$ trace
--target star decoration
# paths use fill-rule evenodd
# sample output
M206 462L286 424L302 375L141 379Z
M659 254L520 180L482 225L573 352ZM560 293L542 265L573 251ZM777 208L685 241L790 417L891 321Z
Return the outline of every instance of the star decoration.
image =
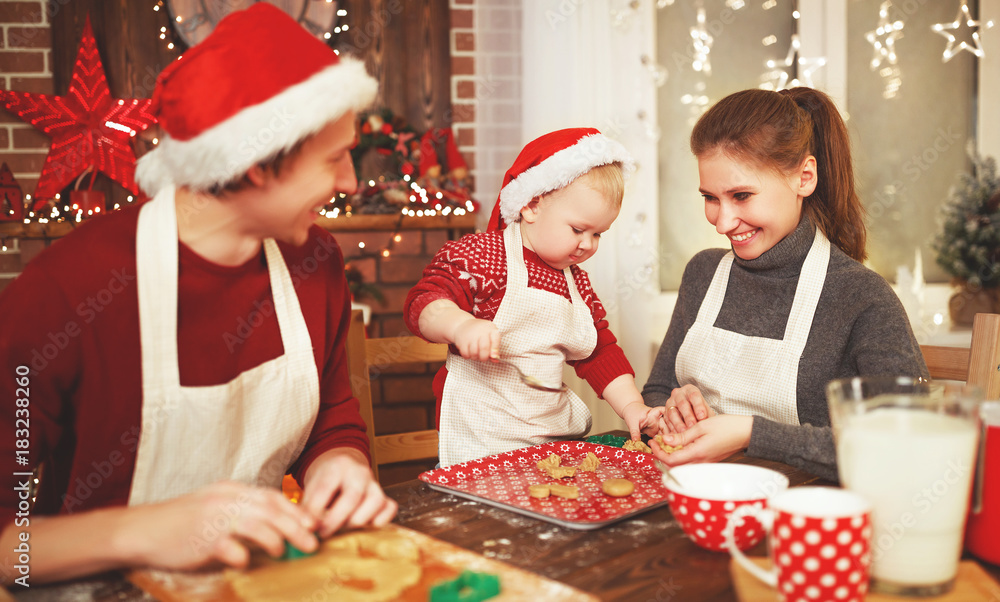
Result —
M67 96L56 96L0 90L0 104L51 138L52 142L34 194L35 208L40 208L81 174L93 169L100 171L133 193L139 193L134 178L136 157L130 139L157 121L149 111L151 99L115 99L111 96L88 16L84 29Z
M873 71L882 65L883 60L892 66L898 62L895 52L895 41L903 36L902 31L905 24L900 20L892 22L888 19L889 10L892 6L891 1L887 0L880 5L879 12L879 21L876 29L865 34L867 41L872 44L874 53L870 66Z
M790 45L785 58L780 60L770 59L764 62L768 70L761 77L763 82L760 87L764 89L779 91L789 87L803 86L814 87L812 76L815 72L826 64L826 57L814 57L810 58L799 56L801 44L799 36L796 32L791 37ZM794 64L802 77L791 77L788 71L782 68L792 67Z
M993 20L983 23L972 19L967 3L963 0L955 20L950 23L937 23L932 26L932 30L946 38L948 42L943 53L943 62L947 62L960 51L964 49L978 57L984 56L980 38L980 30L987 30L994 25Z

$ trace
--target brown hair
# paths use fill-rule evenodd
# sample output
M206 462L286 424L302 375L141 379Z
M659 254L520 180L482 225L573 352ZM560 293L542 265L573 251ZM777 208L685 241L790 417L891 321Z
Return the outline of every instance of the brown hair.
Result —
M586 178L587 185L603 195L610 203L614 209L620 209L623 199L625 182L621 162L614 162L594 167L579 178Z
M300 152L304 144L311 136L306 136L287 149L280 150L275 154L257 163L258 167L274 175L280 175L282 169L286 162L291 162ZM216 197L237 192L252 185L247 172L236 179L221 183L216 183L206 191Z
M831 242L857 261L864 261L867 255L864 210L856 193L847 128L832 100L824 93L810 88L798 87L778 92L756 89L746 90L732 94L718 102L699 119L692 132L690 142L692 152L698 156L717 150L732 158L784 174L788 174L799 168L808 155L814 155L817 165L817 187L803 205L804 210Z

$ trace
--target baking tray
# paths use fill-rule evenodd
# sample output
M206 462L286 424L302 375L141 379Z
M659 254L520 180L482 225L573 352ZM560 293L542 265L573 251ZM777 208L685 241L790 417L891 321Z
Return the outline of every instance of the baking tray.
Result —
M418 477L432 489L508 510L575 530L590 530L600 528L667 504L667 490L663 487L660 472L655 466L651 455L598 444L574 441L545 443L424 472ZM577 486L580 491L578 499L572 500L551 496L542 500L528 496L528 485L558 481L537 468L536 463L554 453L562 456L562 466L576 466L592 451L601 461L596 473L577 471L575 477L557 480L562 483ZM627 478L635 484L635 490L630 496L618 498L605 495L601 489L601 482L611 478Z

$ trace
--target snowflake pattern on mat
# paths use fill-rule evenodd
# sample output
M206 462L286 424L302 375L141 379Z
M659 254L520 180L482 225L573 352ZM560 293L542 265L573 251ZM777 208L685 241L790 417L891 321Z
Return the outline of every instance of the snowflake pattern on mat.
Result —
M499 454L423 473L419 478L442 491L468 496L488 504L516 511L570 527L577 525L587 528L616 521L666 504L668 491L663 487L661 474L653 463L651 455L585 442L554 442ZM536 462L554 453L561 455L563 466L577 466L588 452L593 452L602 461L595 473L580 471L573 477L558 481L579 487L579 499L572 500L551 496L543 500L528 496L528 486L532 484L556 482L536 467ZM635 492L630 496L617 498L605 495L601 489L601 482L610 478L627 478L635 483Z

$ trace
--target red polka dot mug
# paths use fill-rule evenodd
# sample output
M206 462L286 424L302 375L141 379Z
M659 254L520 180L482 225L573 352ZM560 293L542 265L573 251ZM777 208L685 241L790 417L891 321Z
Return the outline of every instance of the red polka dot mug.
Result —
M733 533L745 522L751 520L759 521L769 533L769 546L772 569L766 570L748 560L738 547L730 544L730 555L752 574L778 591L780 600L819 600L861 602L867 594L871 556L871 504L856 493L829 487L800 487L790 489L769 499L766 509L747 506L736 509L730 517L725 532L727 541L733 541Z

